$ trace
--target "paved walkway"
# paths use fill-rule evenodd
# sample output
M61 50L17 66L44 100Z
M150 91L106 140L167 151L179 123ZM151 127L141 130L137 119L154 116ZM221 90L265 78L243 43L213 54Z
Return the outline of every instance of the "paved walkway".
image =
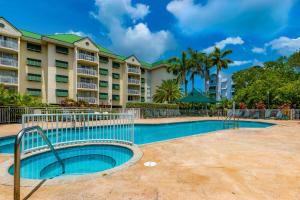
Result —
M84 200L107 199L118 200L154 200L158 199L175 200L229 200L233 199L240 200L298 200L300 192L300 122L282 121L276 121L279 125L264 129L243 129L222 131L163 142L140 146L144 154L141 160L134 165L128 168L107 176L96 176L92 179L62 185L50 186L41 186L29 199ZM0 199L12 199L12 186L0 185ZM141 123L171 122L185 120L195 120L200 118L188 118L182 119L176 118L171 119L140 120ZM154 167L146 167L142 164L147 161L154 161L159 164ZM22 196L27 195L33 188L22 188ZM0 156L0 164L9 158L6 156ZM4 130L0 126L0 133Z

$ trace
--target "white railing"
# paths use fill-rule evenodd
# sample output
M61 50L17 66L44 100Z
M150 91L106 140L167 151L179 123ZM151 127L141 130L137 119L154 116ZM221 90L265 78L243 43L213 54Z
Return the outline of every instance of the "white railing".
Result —
M95 104L97 103L97 98L95 97L78 97L78 100L88 102L86 103Z
M97 89L97 84L93 83L78 82L77 84L77 88L84 89Z
M140 91L138 90L132 89L128 89L128 94L140 95Z
M96 56L94 56L82 53L78 53L78 59L87 60L87 61L91 61L95 62L96 60Z
M3 83L16 84L18 83L18 78L17 77L9 76L1 76L0 74L0 83Z
M18 61L15 59L8 58L0 57L0 64L8 66L17 67L18 67Z
M134 123L133 114L129 113L108 114L92 113L78 113L74 114L35 114L23 115L22 120L22 128L37 126L40 126L54 147L64 145L68 145L80 142L81 143L85 142L90 143L92 142L97 143L99 142L104 143L119 143L133 145L134 143ZM24 153L47 147L45 142L34 132L31 134L24 135L22 142L22 153Z
M88 75L97 76L97 71L92 69L82 68L78 67L77 69L77 73L82 74Z
M2 47L9 48L17 50L18 48L18 41L16 40L17 41L7 40L0 39L0 46Z
M133 73L140 74L141 73L140 69L131 67L128 67L128 73Z
M132 78L128 79L128 83L131 84L140 84L140 80L136 79L130 79Z

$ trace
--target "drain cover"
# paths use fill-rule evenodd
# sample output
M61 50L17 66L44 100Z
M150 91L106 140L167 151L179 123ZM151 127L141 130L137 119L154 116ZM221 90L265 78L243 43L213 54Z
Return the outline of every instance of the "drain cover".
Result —
M144 165L145 166L149 167L153 167L157 165L157 163L152 161L147 161L149 162L145 162Z

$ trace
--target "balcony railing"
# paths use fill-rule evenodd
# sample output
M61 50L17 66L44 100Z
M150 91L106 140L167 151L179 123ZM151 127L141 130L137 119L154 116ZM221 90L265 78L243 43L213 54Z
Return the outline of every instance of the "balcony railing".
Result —
M17 41L7 40L0 39L0 46L3 47L17 50L18 48L18 43Z
M86 54L82 53L78 53L78 59L86 60L89 61L96 62L96 56Z
M77 68L77 73L82 74L88 75L97 76L97 71L93 69L82 68L78 67L80 68Z
M128 89L128 94L136 95L140 95L140 91L135 89Z
M97 84L93 83L78 82L77 84L77 88L82 89L91 89L96 90L97 88Z
M3 65L7 66L18 67L18 61L15 59L8 58L0 57L0 64Z
M136 79L128 79L128 83L131 84L140 84L140 80Z
M131 67L128 67L128 73L133 73L140 74L141 73L140 69Z
M95 97L78 97L78 101L83 101L87 102L91 104L96 104L97 102L97 98Z
M0 76L0 83L16 84L18 83L18 78L17 77L9 76Z

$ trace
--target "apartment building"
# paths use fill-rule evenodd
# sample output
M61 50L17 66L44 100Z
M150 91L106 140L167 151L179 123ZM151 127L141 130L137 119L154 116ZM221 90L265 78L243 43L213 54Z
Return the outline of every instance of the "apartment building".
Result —
M164 80L175 77L166 71L166 63L162 62L157 62L152 64L141 61L134 55L126 57L118 55L96 43L89 38L71 34L63 34L43 35L19 29L15 27L5 19L0 17L0 84L3 84L6 88L20 92L22 94L27 94L40 97L44 103L53 104L58 104L64 99L68 97L77 101L81 100L92 104L104 106L124 107L127 102L150 102L157 86Z
M232 99L232 98L234 95L235 90L234 89L235 86L232 80L231 75L226 74L222 72L220 72L219 75L218 90L217 87L217 77L216 73L214 73L210 76L209 87L209 95L217 99L217 100L226 99Z

